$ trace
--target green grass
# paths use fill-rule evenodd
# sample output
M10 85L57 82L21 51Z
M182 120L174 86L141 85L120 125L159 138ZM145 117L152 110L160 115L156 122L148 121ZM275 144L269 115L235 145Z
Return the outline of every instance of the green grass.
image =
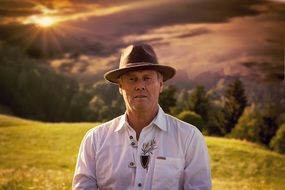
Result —
M8 116L0 115L0 190L24 190L28 189L43 190L60 190L71 189L71 182L80 141L88 130L96 125L96 123L56 123L54 124L30 121ZM206 139L209 149L211 160L213 183L213 190L224 190L228 189L233 190L264 190L275 190L282 189L285 177L285 156L268 150L262 146L242 141L221 138L207 137Z
M211 157L211 163L213 182L213 189L236 189L271 190L278 190L284 188L285 170L285 156L271 151L259 145L239 140L208 137L206 139Z

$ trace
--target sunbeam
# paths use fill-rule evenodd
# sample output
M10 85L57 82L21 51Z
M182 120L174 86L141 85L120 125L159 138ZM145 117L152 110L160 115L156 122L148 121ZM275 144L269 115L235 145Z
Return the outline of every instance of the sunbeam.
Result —
M43 18L39 18L37 21L37 24L40 26L46 28L44 27L49 27L54 25L56 23L54 19L51 17L41 17Z
M53 27L54 26L58 23L58 19L56 17L48 16L39 16L33 15L35 16L31 16L26 19L23 23L26 24L34 24L43 28Z

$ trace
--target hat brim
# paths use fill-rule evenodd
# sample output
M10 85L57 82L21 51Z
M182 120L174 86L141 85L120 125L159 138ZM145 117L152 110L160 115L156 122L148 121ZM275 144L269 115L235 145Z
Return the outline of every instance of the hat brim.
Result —
M104 78L110 82L113 83L118 83L119 77L131 71L146 70L153 70L157 71L161 73L163 77L163 81L166 81L170 79L175 75L176 71L173 67L162 65L155 65L151 63L148 64L136 65L124 68L112 70L106 73L105 72Z

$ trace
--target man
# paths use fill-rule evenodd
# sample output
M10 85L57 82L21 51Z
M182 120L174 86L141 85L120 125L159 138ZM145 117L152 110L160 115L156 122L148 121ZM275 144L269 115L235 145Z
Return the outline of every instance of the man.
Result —
M80 149L76 168L73 181L73 189L77 190L112 189L118 190L133 189L146 189L144 190L157 189L169 190L180 189L207 190L211 189L211 181L210 168L207 148L202 135L197 128L193 126L164 113L158 103L159 95L163 89L163 82L171 78L175 75L175 69L171 67L159 64L154 51L151 46L145 44L131 45L124 50L121 56L119 68L105 73L105 79L113 83L118 84L120 92L123 96L126 108L125 114L90 130L83 139Z

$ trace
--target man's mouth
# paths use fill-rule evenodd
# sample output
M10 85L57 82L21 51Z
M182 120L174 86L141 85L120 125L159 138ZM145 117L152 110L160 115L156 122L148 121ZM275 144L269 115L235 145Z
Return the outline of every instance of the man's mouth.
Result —
M142 95L139 95L135 96L135 98L146 98L148 96Z

